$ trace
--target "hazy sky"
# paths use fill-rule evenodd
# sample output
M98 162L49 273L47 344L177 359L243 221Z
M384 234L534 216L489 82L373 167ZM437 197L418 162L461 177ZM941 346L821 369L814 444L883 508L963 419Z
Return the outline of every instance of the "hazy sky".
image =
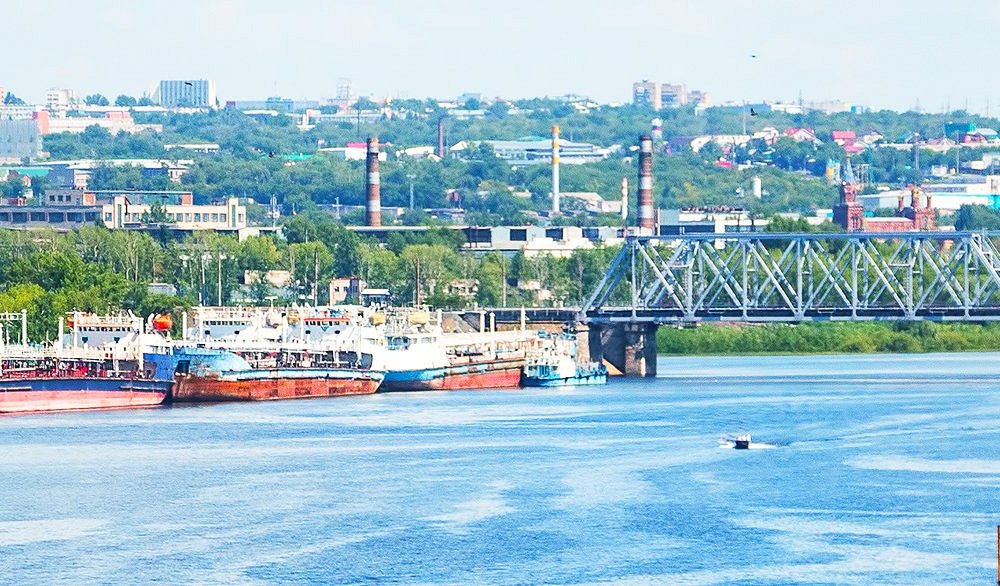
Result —
M777 99L842 99L879 108L910 109L918 102L924 111L940 111L947 105L983 112L989 98L992 115L1000 111L1000 87L994 72L1000 49L1000 4L995 0L760 0L756 2L729 0L581 0L550 2L543 0L291 0L87 0L4 0L4 53L0 70L0 85L29 101L42 101L47 87L69 87L84 95L97 92L110 96L151 92L159 78L214 78L220 99L259 99L272 95L299 98L333 97L338 77L351 78L356 93L376 96L453 97L465 91L510 98L578 93L604 101L629 101L631 81L647 78L710 91L713 101Z

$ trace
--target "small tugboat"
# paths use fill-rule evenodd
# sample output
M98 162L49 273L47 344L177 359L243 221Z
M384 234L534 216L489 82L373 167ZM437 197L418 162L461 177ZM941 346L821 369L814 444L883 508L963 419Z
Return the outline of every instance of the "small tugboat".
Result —
M734 449L749 449L751 442L751 434L746 433L744 434L738 435L734 441Z
M593 362L580 364L576 360L576 340L570 335L564 334L561 336L547 339L540 353L528 359L523 369L521 385L526 387L570 386L607 384L607 368L602 364Z

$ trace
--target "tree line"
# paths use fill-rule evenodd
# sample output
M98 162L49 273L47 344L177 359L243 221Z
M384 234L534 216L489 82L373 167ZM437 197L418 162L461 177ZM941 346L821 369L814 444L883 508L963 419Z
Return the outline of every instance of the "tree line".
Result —
M925 322L828 322L818 323L731 326L703 326L695 328L660 328L657 333L658 353L681 355L780 354L851 353L903 353L969 351L1000 351L1000 326L993 324L956 324Z
M290 218L285 225L285 240L268 234L244 239L213 233L198 233L177 241L166 231L112 231L100 226L86 227L65 234L47 230L0 231L0 312L28 310L32 340L53 338L58 316L74 310L97 312L131 310L140 315L181 311L196 304L329 304L328 285L332 278L358 276L370 287L390 289L395 303L408 305L418 299L435 307L462 308L473 306L570 305L581 303L600 278L616 250L607 247L576 251L567 258L515 254L511 259L494 251L478 257L461 246L466 242L460 232L438 228L412 234L395 234L383 245L349 231L326 214L308 213ZM290 284L275 289L264 279L268 271L289 271ZM174 286L177 295L149 293L150 282ZM551 297L536 297L537 289L551 291Z

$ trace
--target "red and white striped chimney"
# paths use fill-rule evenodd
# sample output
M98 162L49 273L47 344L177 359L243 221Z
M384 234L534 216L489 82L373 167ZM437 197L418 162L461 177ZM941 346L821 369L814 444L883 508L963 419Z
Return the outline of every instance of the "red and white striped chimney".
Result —
M623 176L621 182L621 205L620 214L623 221L627 220L628 214L628 178Z
M366 174L366 192L367 196L366 205L366 226L375 227L381 226L380 185L379 162L379 142L377 137L369 137L367 141Z
M652 138L648 135L640 135L638 200L637 205L638 227L654 230L653 195L653 184L652 163L653 155Z

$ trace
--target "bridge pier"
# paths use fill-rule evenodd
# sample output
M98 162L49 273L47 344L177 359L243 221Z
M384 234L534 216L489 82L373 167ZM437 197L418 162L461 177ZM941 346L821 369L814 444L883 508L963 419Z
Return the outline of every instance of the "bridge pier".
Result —
M591 346L590 342L591 330L590 326L584 323L578 322L574 324L577 346L576 360L578 364L586 363L592 361L591 354Z
M656 342L656 334L657 328L656 324L638 323L624 325L625 358L624 371L625 376L642 377L656 377L656 359L657 355Z
M578 351L581 357L589 356L589 361L602 362L608 367L609 374L615 376L640 377L655 377L657 352L656 343L657 324L645 323L620 323L616 324L591 324L587 332L578 329Z

